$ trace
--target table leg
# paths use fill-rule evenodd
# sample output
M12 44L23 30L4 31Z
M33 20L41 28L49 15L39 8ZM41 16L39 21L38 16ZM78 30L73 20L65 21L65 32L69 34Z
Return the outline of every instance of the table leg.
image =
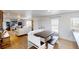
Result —
M48 49L48 43L46 38L45 41L45 48Z

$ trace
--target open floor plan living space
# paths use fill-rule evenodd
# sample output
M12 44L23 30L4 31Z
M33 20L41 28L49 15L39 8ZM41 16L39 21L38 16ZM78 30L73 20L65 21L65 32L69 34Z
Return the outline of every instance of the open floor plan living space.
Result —
M0 49L78 49L79 47L79 11L77 10L0 10Z

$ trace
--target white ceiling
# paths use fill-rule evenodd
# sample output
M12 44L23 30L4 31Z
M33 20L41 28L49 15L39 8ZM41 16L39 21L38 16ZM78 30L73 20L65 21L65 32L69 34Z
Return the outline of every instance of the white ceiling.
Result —
M76 12L78 10L33 10L32 13L33 16L47 16L60 14L65 13Z
M59 14L65 13L74 12L78 10L4 10L4 14L8 14L10 16L18 16L18 15L22 17L24 17L28 15L35 16L46 16Z

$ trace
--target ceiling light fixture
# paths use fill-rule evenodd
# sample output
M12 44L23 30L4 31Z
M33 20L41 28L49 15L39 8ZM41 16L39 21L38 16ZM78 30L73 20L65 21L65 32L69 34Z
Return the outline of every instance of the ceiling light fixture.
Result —
M48 10L48 12L53 13L59 13L59 10Z

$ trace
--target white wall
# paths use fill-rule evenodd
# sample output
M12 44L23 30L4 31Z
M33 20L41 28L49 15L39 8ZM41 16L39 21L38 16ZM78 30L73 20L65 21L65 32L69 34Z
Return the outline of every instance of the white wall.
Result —
M40 28L43 28L49 30L51 29L51 19L48 17L42 17L41 19L40 17L39 25L40 23Z
M75 12L77 13L72 13L64 14L60 15L59 24L59 33L60 37L71 41L75 41L74 37L72 33L72 28L71 30L72 26L71 28L72 24L71 23L71 18L74 17L79 17L79 12Z
M57 16L51 17L45 17L47 18L43 17L35 17L40 20L35 22L37 23L35 24L36 28L42 27L43 28L47 29L51 29L51 25L50 24L51 20L49 20L55 17L56 19L58 16L59 19L59 30L58 28L59 32L59 35L60 37L71 41L75 41L74 36L73 37L71 26L72 26L71 23L71 17L75 16L79 16L79 13L72 13L68 14L64 14Z
M46 29L50 30L51 28L51 23L50 25L51 22L49 18L47 17L35 17L33 18L34 22L34 30L39 29Z
M71 18L70 20L71 17L67 15L62 15L59 20L59 34L60 38L63 38L71 41L75 41L71 30L72 30L71 27Z
M33 29L35 30L39 29L39 24L40 26L39 21L39 17L33 17Z

